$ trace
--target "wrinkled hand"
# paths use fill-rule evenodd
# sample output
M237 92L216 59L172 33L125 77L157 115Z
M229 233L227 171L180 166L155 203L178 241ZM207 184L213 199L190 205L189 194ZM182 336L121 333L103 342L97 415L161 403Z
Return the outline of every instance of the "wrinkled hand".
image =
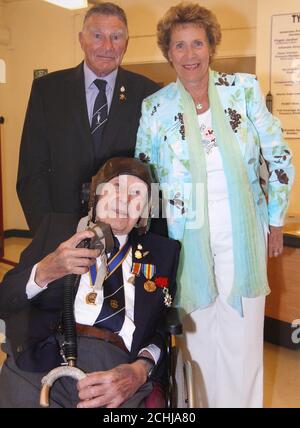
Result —
M270 226L270 230L268 246L268 251L269 257L277 257L282 253L283 249L283 228L281 227Z
M35 282L41 287L53 281L71 273L74 274L80 275L88 272L90 266L96 262L96 259L100 254L99 250L94 250L82 248L75 248L83 239L91 238L95 235L90 231L85 231L83 232L79 232L74 235L68 240L59 245L59 247L52 253L48 255L38 263L35 278Z
M77 406L79 408L100 408L98 407L114 408L118 407L125 401L132 397L135 393L147 380L147 371L142 361L137 361L131 364L122 364L110 370L91 373L77 383L78 394L80 399L81 400Z

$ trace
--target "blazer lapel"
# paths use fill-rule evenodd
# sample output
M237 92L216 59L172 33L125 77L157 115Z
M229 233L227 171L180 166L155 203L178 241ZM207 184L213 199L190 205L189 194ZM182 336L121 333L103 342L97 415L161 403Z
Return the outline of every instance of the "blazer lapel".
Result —
M170 148L170 157L173 161L175 158L178 165L178 168L189 175L189 155L188 144L186 138L185 121L180 98L179 92L177 88L177 84L175 82L168 92L168 98L172 100L171 106L162 113L162 117L160 117L160 121L164 124L164 143ZM166 166L170 169L170 164Z
M69 108L74 118L74 125L79 131L83 135L78 140L82 141L84 146L84 150L88 150L91 166L92 167L94 159L94 153L92 137L91 133L86 100L83 66L83 61L79 66L74 69L74 73L72 77L67 81L67 92L68 102Z
M153 299L157 299L159 295L157 293L161 294L160 290L156 290L152 292L148 291L144 288L145 283L147 280L141 272L140 275L135 277L135 293L134 316L134 321L137 327L134 333L131 352L134 354L136 350L136 343L141 342L140 332L145 330L142 328L138 328L143 325L147 325L153 314L153 304L152 306ZM144 235L139 236L135 230L131 233L132 253L132 263L153 264L153 259L148 247L143 245ZM142 251L142 254L149 250L149 254L141 258L137 258L138 251ZM142 245L143 249L139 250L138 245Z
M107 153L111 153L113 150L116 143L120 144L120 140L116 137L118 133L120 126L125 123L129 123L132 109L132 103L136 102L135 95L129 86L128 81L126 77L126 71L121 68L119 68L117 75L114 91L107 124L103 135L103 149L102 156L104 159L107 157ZM121 150L121 147L117 149Z
M220 100L225 112L229 122L231 120L229 111L231 110L239 114L243 117L246 117L246 105L245 94L243 88L239 85L235 85L236 76L233 74L228 74L215 72L215 84L217 88L218 92L220 96ZM233 134L240 147L241 152L243 157L245 156L246 144L245 137L242 136L247 135L247 122L242 120L235 133L233 130Z

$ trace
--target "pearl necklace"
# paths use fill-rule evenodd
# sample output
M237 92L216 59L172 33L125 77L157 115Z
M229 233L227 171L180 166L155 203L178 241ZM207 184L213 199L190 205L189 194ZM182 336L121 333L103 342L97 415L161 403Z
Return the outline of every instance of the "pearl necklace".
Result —
M197 104L196 105L196 109L201 110L203 108L203 104L199 103Z

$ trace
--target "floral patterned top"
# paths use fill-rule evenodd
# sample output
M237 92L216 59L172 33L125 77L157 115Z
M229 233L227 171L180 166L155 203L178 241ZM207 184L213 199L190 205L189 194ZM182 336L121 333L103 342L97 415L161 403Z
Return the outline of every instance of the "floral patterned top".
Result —
M217 145L215 137L214 132L211 126L211 116L210 109L207 110L207 111L203 113L198 115L198 119L202 141L207 158L212 152L213 148L217 148Z
M221 102L242 154L256 204L261 220L265 225L282 226L288 203L288 198L294 175L294 169L291 163L291 151L282 134L280 121L267 111L264 98L257 80L253 75L242 73L229 74L214 72L214 80L219 93ZM191 183L189 154L186 138L183 108L177 85L175 82L163 88L143 101L141 118L137 138L135 156L141 159L148 159L155 167L157 175L161 185L168 185L168 193L165 198L169 204L176 206L181 216L168 225L170 236L180 240L184 233L186 208L190 196L188 192L183 192L184 184ZM212 139L208 139L208 150L212 143ZM180 199L180 205L174 203ZM264 176L261 180L262 167ZM264 168L267 163L268 171ZM266 199L266 190L269 195Z
M209 108L206 112L198 115L198 119L201 138L201 142L204 148L206 159L207 182L208 196L208 201L214 201L228 199L228 195L227 184L221 154L217 144L215 135L212 126L211 112Z

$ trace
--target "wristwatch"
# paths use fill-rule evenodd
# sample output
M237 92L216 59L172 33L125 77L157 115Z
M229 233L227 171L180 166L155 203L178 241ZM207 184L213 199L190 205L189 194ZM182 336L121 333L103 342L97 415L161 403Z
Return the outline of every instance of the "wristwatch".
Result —
M136 361L139 360L143 360L148 362L148 370L147 377L149 378L152 374L153 371L155 367L155 363L152 358L145 356L139 355L141 356L137 356Z

